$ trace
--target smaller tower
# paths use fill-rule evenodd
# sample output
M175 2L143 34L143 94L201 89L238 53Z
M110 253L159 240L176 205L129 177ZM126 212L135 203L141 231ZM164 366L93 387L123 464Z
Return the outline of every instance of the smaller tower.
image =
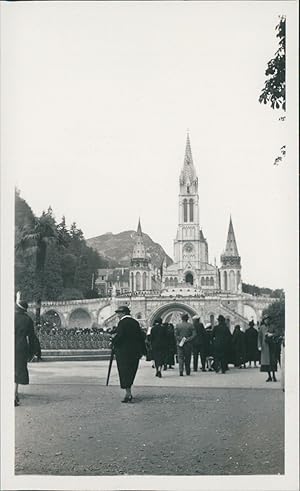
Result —
M151 260L149 256L146 252L145 246L143 240L143 235L140 220L139 218L138 224L135 243L133 250L129 272L129 283L131 292L150 290L152 289L151 281Z
M231 217L230 215L230 220L225 250L221 256L220 280L221 284L221 290L233 292L234 293L241 292L241 259L238 252L234 231Z

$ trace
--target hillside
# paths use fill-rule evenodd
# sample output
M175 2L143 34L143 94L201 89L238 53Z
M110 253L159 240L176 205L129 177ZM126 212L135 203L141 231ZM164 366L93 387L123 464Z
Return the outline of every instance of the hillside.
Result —
M109 267L124 266L129 266L134 244L135 244L136 232L132 230L128 230L117 234L107 233L96 237L90 238L86 240L88 246L92 247L94 249L109 262ZM143 238L146 249L146 252L150 254L152 263L155 267L160 267L165 256L167 256L167 263L170 264L174 261L167 255L164 250L159 244L154 242L147 234L143 233Z

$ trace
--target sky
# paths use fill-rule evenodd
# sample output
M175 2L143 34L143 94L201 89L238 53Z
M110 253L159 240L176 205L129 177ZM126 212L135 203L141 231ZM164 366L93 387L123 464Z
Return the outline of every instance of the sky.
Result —
M143 230L172 257L178 221L179 176L183 163L187 130L189 130L194 164L199 178L200 224L208 242L210 262L220 264L220 256L225 246L231 213L238 248L242 261L242 278L244 282L274 288L285 288L292 267L288 244L295 240L294 205L296 174L294 160L288 156L281 166L272 164L288 138L288 122L279 122L280 112L258 103L258 98L264 83L267 63L278 48L274 30L280 14L286 14L292 26L294 2L44 2L6 3L5 8L6 21L2 33L10 51L3 56L7 74L4 82L5 166L14 176L14 183L37 216L51 205L58 221L64 215L69 226L74 220L88 238L110 232L116 233L136 228L140 216Z

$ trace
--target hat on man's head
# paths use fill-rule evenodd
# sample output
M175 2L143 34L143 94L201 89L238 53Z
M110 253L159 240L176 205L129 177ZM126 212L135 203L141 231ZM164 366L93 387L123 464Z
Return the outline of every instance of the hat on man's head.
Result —
M200 320L200 315L197 315L197 314L193 316L192 319L195 320Z
M128 306L124 305L123 306L119 306L115 311L115 313L122 313L126 315L129 315L130 314L130 310Z
M19 301L21 302L16 302L17 308L18 306L21 310L26 311L27 311L28 307L28 303L25 301Z
M154 324L160 324L158 325L162 324L162 318L158 317L160 318L157 318L154 320Z
M254 326L254 322L252 319L249 323L249 326L253 327Z
M189 317L188 314L184 313L182 313L181 316L182 320L187 321Z
M224 316L220 314L218 317L218 321L221 322L225 322L225 320Z

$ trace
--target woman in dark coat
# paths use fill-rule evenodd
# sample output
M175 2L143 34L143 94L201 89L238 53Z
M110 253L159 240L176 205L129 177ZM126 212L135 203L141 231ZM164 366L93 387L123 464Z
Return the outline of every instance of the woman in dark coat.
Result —
M155 321L151 330L150 337L151 344L152 348L152 354L155 365L156 371L155 377L156 376L160 378L162 377L161 370L162 366L164 363L166 358L168 343L168 334L167 327L161 323L163 319L159 318Z
M229 346L231 346L231 335L229 330L226 324L224 316L220 315L218 317L218 324L213 328L212 335L214 350L214 358L215 356L214 363L217 374L221 368L222 373L224 374L228 368L227 365Z
M236 325L234 329L233 335L232 338L232 343L234 355L235 366L241 368L242 368L243 365L245 369L246 367L245 363L246 361L246 353L245 334L246 333L242 332L239 325Z
M164 368L165 369L170 368L168 369L173 369L175 364L175 355L177 352L177 348L175 334L174 325L170 323L168 323L167 325L166 323L167 332L167 336L168 342L167 347L167 351Z
M26 301L21 301L16 303L15 314L15 403L14 401L15 406L19 406L19 399L18 388L19 384L25 385L29 384L29 377L27 365L28 361L32 358L34 351L34 339L35 337L33 321L27 313L28 305Z
M254 362L254 366L256 366L256 362L259 361L258 340L257 342L258 335L258 331L255 329L253 320L249 322L249 328L245 331L246 353L246 358L249 363L250 367L253 360Z
M145 336L137 320L131 317L129 308L126 306L120 306L116 311L120 319L116 329L116 333L112 341L113 348L115 353L121 388L126 390L125 397L122 402L127 403L132 401L132 395L131 390L138 367L141 356L146 354L145 341Z

